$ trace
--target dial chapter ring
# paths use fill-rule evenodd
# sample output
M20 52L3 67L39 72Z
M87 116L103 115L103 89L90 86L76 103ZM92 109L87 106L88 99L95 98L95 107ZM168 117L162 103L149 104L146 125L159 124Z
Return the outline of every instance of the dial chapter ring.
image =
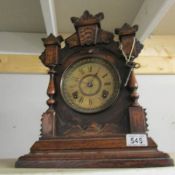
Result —
M65 103L74 110L79 112L86 113L94 113L99 112L111 106L116 100L119 94L120 88L120 76L118 71L114 65L102 58L96 57L86 57L79 60L78 60L66 68L62 75L60 84L61 94ZM104 82L102 80L105 75L98 75L97 77L97 73L87 73L87 72L81 77L77 79L77 84L74 90L74 92L70 93L65 88L69 85L64 82L68 81L72 81L72 77L71 77L76 69L81 68L79 67L86 64L90 64L95 65L95 64L99 65L103 68L104 67L110 74L112 81L113 86L113 90L111 94L107 91L103 89L100 87L104 86ZM99 93L99 92L102 93L103 92L99 98L99 96L97 97L100 101L104 101L104 103L98 106L86 106L88 105L84 106L80 103L86 103L81 101L83 100L79 98L81 97L79 96L83 95L83 97L92 97ZM96 81L97 87L93 92L86 92L81 86L82 83L85 84L86 90L91 88ZM92 77L93 83L90 81L84 82L84 80L88 77ZM107 83L106 81L106 85L109 85L108 81ZM77 94L74 96L73 98L73 94ZM79 99L79 104L78 102Z

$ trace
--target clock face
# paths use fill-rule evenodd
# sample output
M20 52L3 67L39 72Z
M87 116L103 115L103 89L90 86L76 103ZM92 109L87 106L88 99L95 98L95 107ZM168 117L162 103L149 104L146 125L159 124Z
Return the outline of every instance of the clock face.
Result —
M112 105L117 98L119 93L120 85L120 77L118 72L115 67L105 60L100 58L85 58L76 62L68 67L64 72L61 79L61 93L64 100L67 104L69 106L73 109L80 112L87 113L92 113L101 111Z

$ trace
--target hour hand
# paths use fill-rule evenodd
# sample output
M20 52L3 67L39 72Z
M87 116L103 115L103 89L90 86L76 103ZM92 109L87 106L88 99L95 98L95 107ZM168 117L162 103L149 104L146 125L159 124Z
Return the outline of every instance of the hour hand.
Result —
M93 76L90 82L92 84L93 81L96 76L97 78L97 76L99 72L100 68L99 68L95 74L93 74Z

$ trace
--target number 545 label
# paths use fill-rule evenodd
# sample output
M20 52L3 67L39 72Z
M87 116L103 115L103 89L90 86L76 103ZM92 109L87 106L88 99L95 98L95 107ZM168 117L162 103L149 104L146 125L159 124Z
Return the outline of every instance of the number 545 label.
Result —
M126 142L127 146L148 146L148 143L146 134L127 134L126 137Z

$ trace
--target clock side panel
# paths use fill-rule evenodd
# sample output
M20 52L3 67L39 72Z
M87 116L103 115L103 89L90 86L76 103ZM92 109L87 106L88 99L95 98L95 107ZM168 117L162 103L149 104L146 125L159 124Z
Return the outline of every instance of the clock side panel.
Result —
M57 67L56 85L57 89L56 98L57 103L56 106L56 116L57 120L56 127L56 135L60 137L99 137L103 136L105 137L110 136L114 136L120 134L128 133L130 129L129 126L129 120L128 107L130 103L129 98L129 93L127 89L123 86L125 79L128 70L125 66L123 59L117 51L113 52L105 50L106 45L104 49L101 45L100 47L91 47L93 48L88 47L84 49L81 48L78 52L76 48L69 56L69 52L65 52L62 56L63 60L62 64ZM120 91L118 97L112 105L106 109L102 111L94 113L84 113L78 112L68 106L63 99L61 92L60 86L62 74L69 65L72 64L78 60L82 59L87 57L98 57L104 59L108 61L115 66L119 73L121 80ZM93 49L93 54L88 52Z

